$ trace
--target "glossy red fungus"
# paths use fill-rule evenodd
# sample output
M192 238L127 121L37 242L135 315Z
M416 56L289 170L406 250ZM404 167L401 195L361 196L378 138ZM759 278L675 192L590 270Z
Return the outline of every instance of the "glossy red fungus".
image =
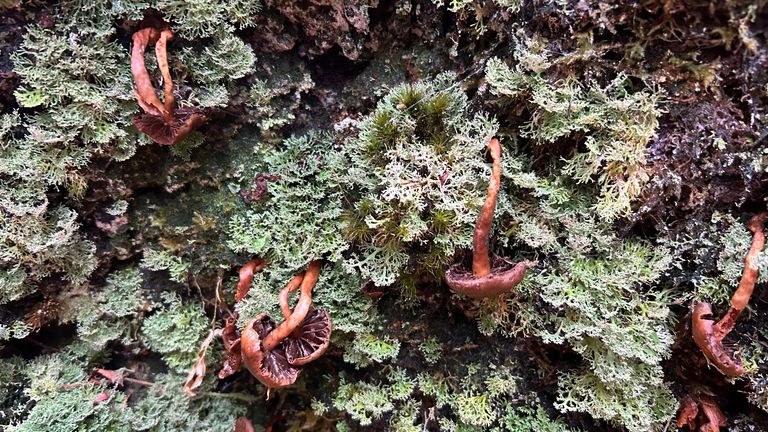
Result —
M204 122L206 118L202 110L190 108L184 108L176 110L174 107L173 84L169 69L167 55L167 42L173 38L173 32L164 24L158 27L146 27L134 33L132 37L133 45L131 55L131 70L135 82L137 103L146 112L133 119L134 126L161 145L173 145L181 141ZM159 69L163 78L164 94L164 102L160 102L144 61L144 54L147 47L155 43L155 53Z
M472 298L485 298L497 296L511 291L517 285L521 282L528 268L532 267L536 264L527 260L514 264L500 257L490 257L489 250L489 238L501 180L501 147L498 139L492 138L488 146L493 161L492 168L492 174L489 182L488 193L475 227L473 239L473 258L471 272L460 263L453 265L446 274L446 281L452 290Z
M301 369L288 363L283 346L279 345L270 350L264 349L262 341L276 329L275 323L267 314L261 314L248 322L242 332L241 341L241 352L244 366L263 384L269 388L282 388L293 384L297 379Z
M731 307L727 314L718 322L714 323L711 304L704 302L696 303L692 316L692 334L695 342L710 362L715 365L720 372L729 377L736 377L745 374L746 370L738 359L734 359L731 352L723 343L724 338L732 331L740 314L746 307L752 294L758 275L758 264L757 259L765 244L763 229L766 213L761 213L754 216L750 221L748 226L753 233L753 241L745 260L745 268L738 287L731 299Z

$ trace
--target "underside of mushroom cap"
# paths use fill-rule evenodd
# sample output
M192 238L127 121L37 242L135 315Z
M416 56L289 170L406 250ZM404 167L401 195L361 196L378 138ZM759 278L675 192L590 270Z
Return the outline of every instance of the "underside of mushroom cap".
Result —
M312 307L309 312L301 324L289 337L284 340L286 358L289 363L295 366L299 366L304 365L322 356L327 349L330 343L330 337L332 330L332 322L327 312L323 309L319 309Z
M175 111L171 122L166 122L161 116L150 114L142 114L133 119L134 125L142 132L148 136L154 141L159 144L166 145L174 145L181 141L193 131L199 127L207 119L202 110L195 109L183 108Z
M241 340L241 351L244 365L261 383L270 388L279 388L291 385L296 381L301 369L293 366L287 361L283 344L278 345L275 349L267 351L262 348L262 341L276 326L275 322L266 314L261 314L248 322L242 333Z
M475 276L472 271L461 263L454 264L446 274L446 281L451 289L470 298L484 298L497 296L508 292L521 282L525 275L527 269L534 266L534 262L526 261L512 263L500 257L493 257L491 273L485 276L479 277Z
M715 330L715 324L712 318L712 309L710 304L705 302L700 302L695 305L692 318L692 333L694 341L708 359L725 375L731 377L736 377L745 374L746 370L740 362L734 359L729 351L723 343L724 337Z

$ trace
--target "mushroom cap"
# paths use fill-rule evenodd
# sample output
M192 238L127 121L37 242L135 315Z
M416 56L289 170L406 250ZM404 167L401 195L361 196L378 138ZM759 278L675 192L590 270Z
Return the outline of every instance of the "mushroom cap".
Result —
M731 377L737 377L745 374L746 370L742 364L732 358L729 352L722 342L724 338L717 335L714 326L714 322L711 318L712 314L712 309L710 304L706 302L699 302L694 306L694 310L692 316L692 335L696 344L702 351L707 358L725 375Z
M275 349L267 351L262 348L262 341L276 326L275 322L266 314L261 314L249 321L242 332L241 341L241 352L244 365L261 383L270 388L278 388L290 386L296 381L301 369L288 363L283 344L278 345Z
M332 323L328 314L325 310L312 307L298 328L288 337L283 342L287 361L292 365L297 366L304 365L322 356L327 349L330 343L330 337L332 330Z
M511 263L503 258L493 257L491 273L485 276L477 277L460 262L450 267L445 276L446 281L451 289L470 298L484 298L497 296L509 292L522 281L528 268L536 264L530 261L524 261L516 263Z
M181 141L190 133L199 127L207 119L202 110L183 108L175 111L170 122L166 122L161 116L150 114L142 114L132 120L134 125L142 132L148 136L154 141L159 144L166 145L174 145Z

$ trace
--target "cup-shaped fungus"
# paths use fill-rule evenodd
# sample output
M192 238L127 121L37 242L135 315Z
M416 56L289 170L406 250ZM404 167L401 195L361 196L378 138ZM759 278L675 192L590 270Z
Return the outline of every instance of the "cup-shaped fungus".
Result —
M472 298L485 298L497 296L508 292L521 282L528 268L536 264L527 260L514 264L500 257L489 257L489 238L501 180L501 147L498 139L492 138L488 146L492 159L492 174L489 182L487 195L474 229L473 242L472 269L468 270L460 263L453 265L446 274L446 281L451 289Z
M173 38L173 32L164 24L161 28L147 27L135 32L132 37L133 44L131 56L131 70L135 81L137 102L146 113L133 119L134 125L141 131L160 144L169 145L174 145L182 140L205 121L206 117L201 110L189 108L174 109L173 84L168 65L167 52L167 42ZM155 52L159 70L163 78L164 94L164 103L159 100L144 61L144 53L147 47L155 43Z
M260 314L246 324L241 337L241 352L244 366L263 384L269 388L280 388L292 385L297 379L301 369L288 363L283 346L276 346L272 349L265 349L262 341L276 330L275 322L266 314Z
M725 375L731 377L741 376L747 372L739 360L733 358L731 352L723 343L724 338L732 331L740 314L746 307L752 294L758 275L758 256L764 247L765 241L763 226L767 213L761 213L754 216L750 221L748 227L753 233L752 245L745 259L745 268L738 287L731 299L731 307L727 314L718 322L714 323L712 316L712 308L709 303L703 302L695 304L692 316L692 335L695 342L707 358Z

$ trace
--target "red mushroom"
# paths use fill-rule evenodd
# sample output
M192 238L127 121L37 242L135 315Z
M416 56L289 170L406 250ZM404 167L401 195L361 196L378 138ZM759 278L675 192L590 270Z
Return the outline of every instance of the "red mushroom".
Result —
M720 321L715 324L712 318L712 308L709 303L703 302L695 304L692 316L692 335L695 342L710 361L726 376L735 377L743 375L747 372L738 359L733 359L731 354L723 343L724 338L732 331L740 314L746 307L752 294L758 275L758 264L757 259L765 244L763 225L767 213L761 213L754 216L749 223L749 229L754 233L751 247L745 259L745 268L738 287L732 297L730 310Z
M241 336L241 352L244 365L260 382L269 388L282 388L293 384L297 379L301 369L288 363L283 346L277 346L270 350L265 349L262 341L276 330L275 322L266 314L260 314L246 324Z
M514 264L500 257L489 257L489 239L498 193L500 188L501 168L501 147L498 139L492 138L488 146L493 160L492 173L488 188L488 193L475 227L473 239L473 259L471 272L460 263L453 265L446 274L446 281L451 289L472 298L485 298L497 296L508 292L521 282L527 269L534 266L535 262L525 261Z
M137 102L146 113L134 118L133 122L136 127L159 144L174 145L182 140L205 121L206 117L201 110L186 108L174 110L173 84L168 65L167 54L167 41L173 39L173 33L165 24L160 28L148 27L135 32L132 37L133 45L131 56L131 70L135 81ZM159 69L163 78L165 102L161 103L153 86L144 61L144 52L149 44L155 44L155 51Z

